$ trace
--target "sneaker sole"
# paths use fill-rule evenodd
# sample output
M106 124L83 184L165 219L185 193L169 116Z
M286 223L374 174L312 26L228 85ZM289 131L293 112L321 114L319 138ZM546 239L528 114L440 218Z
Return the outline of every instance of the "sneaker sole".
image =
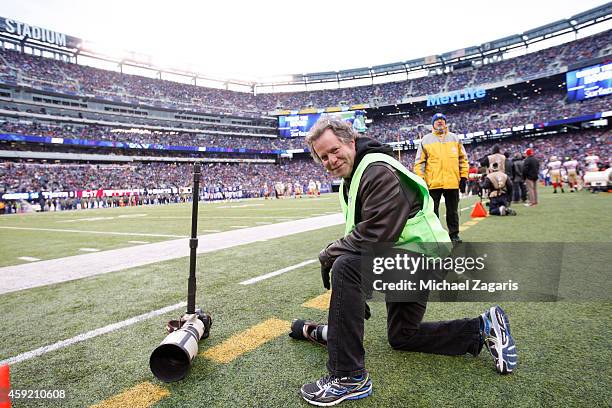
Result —
M496 349L498 356L496 363L496 368L499 373L504 374L510 374L516 366L518 358L513 362L508 362L507 357L517 357L515 343L510 331L510 325L507 316L501 307L497 306L490 308L489 312L492 317L492 326L496 336ZM503 346L504 341L501 341L507 337L506 341L507 345ZM504 353L506 353L506 358L504 358ZM511 354L508 352L514 352Z
M372 395L373 390L372 389L372 384L370 383L369 387L356 393L349 394L338 399L330 402L322 402L310 400L302 395L302 398L307 402L312 405L321 406L333 406L341 403L346 400L356 400L368 397L368 396Z

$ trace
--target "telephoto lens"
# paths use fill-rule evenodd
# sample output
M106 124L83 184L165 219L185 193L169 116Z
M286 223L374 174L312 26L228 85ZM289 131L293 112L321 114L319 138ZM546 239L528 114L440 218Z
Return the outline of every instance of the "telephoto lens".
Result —
M208 337L212 319L209 315L196 309L196 313L192 315L185 315L181 320L180 328L171 332L153 352L150 358L150 368L156 378L164 382L173 382L182 380L187 374L191 368L192 362L198 352L198 342Z

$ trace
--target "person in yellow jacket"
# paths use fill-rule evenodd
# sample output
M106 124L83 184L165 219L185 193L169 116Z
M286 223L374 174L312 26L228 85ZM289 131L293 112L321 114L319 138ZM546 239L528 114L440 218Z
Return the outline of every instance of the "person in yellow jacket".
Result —
M432 132L423 137L417 151L414 168L414 172L424 180L428 186L430 195L434 201L434 212L439 218L439 206L442 195L445 199L446 211L446 223L450 238L454 242L461 242L459 235L459 216L458 212L459 196L459 191L465 192L468 174L468 164L466 151L456 135L448 131L446 115L437 112L432 118Z

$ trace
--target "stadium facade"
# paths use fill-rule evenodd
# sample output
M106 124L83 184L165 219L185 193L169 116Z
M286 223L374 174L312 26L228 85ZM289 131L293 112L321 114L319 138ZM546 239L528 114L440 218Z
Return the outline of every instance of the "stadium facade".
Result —
M0 155L2 159L0 193L32 198L41 192L46 196L56 193L87 196L89 191L110 191L114 194L141 194L145 191L187 192L190 161L208 162L208 175L203 174L206 189L239 189L249 196L261 196L263 185L280 181L306 185L310 179L320 180L328 189L332 180L309 161L302 135L319 115L343 115L354 121L355 128L394 147L408 166L421 136L429 131L429 119L434 112L445 111L452 128L476 152L480 152L479 143L504 140L520 144L529 139L558 136L580 141L573 155L586 154L587 145L609 139L612 38L610 27L611 3L526 32L458 50L403 62L339 71L292 75L276 82L253 82L215 78L179 70L160 70L144 57L133 53L117 60L91 51L84 40L4 17L0 17ZM84 65L93 60L115 64L119 72ZM602 160L609 160L609 143L603 143ZM143 77L128 72L144 70L153 75ZM296 92L270 92L279 89L290 89ZM597 33L589 36L580 35L586 31ZM182 82L170 80L181 76Z

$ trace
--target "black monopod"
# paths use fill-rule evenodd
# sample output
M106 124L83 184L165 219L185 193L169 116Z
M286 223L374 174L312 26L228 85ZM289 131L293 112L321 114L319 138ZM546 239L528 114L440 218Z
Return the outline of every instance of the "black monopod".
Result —
M198 342L208 337L212 320L210 315L195 308L196 282L196 252L198 244L197 231L197 226L200 176L201 176L200 165L194 164L192 199L192 217L191 236L189 241L190 253L190 263L188 285L187 312L178 320L170 320L166 327L169 334L153 352L150 357L150 369L157 378L164 382L173 382L181 380L186 376L190 369L193 361L198 352Z

